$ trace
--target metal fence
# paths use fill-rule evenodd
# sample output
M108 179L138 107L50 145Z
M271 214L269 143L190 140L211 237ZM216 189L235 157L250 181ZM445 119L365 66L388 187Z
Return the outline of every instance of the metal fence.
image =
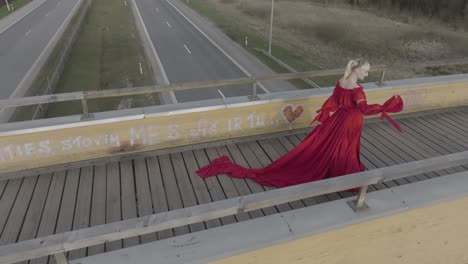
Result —
M124 96L147 94L194 89L210 88L228 85L248 84L252 84L252 94L248 97L252 100L258 100L257 91L257 83L264 81L287 80L316 77L320 77L338 75L342 73L343 69L331 69L329 70L324 70L290 73L277 74L264 76L240 78L214 81L173 84L149 86L90 91L85 91L19 98L13 98L0 100L0 108L7 108L31 105L46 104L50 103L80 100L82 103L83 117L86 118L90 116L88 109L88 99L106 98ZM376 85L383 86L386 71L390 68L396 67L405 68L430 67L464 65L468 64L468 58L453 60L444 60L412 63L375 66L371 69L371 72L379 72L379 78Z

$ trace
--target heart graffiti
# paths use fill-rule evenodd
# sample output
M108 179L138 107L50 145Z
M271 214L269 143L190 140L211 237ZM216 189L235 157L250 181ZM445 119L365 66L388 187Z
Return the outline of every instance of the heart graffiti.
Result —
M292 123L302 115L304 111L304 107L301 105L296 106L292 105L286 105L282 107L282 111L281 112L283 117L288 124L290 124Z

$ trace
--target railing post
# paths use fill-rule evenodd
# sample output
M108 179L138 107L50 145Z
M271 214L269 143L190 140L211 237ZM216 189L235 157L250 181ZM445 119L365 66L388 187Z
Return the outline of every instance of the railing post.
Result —
M386 68L383 68L380 73L379 81L378 82L378 86L380 86L384 85L385 69Z
M83 114L81 118L81 120L89 119L92 118L93 115L89 113L87 101L87 93L85 92L83 92L82 103Z
M69 263L64 253L64 252L56 254L54 256L57 264L69 264Z
M361 187L358 196L356 200L354 200L348 201L348 205L357 213L357 212L361 212L366 210L370 208L368 206L365 202L365 196L367 192L368 186L368 185Z
M256 100L258 100L259 99L257 95L257 83L255 79L256 78L252 78L252 95L248 97L251 101Z

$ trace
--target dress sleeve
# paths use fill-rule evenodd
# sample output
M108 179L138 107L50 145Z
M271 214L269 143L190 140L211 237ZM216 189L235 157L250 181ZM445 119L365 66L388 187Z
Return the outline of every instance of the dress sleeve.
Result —
M354 99L357 107L363 114L367 116L376 114L381 113L381 119L386 119L400 132L402 132L401 128L398 123L395 122L387 113L395 113L403 111L403 101L400 96L396 95L387 100L383 105L375 104L370 104L372 105L367 104L366 96L364 92L361 90L356 93L356 94Z
M333 92L333 93L324 103L320 109L316 111L318 114L310 124L312 124L316 121L320 121L318 122L323 123L330 117L330 112L335 112L339 109L339 105L337 101L335 92Z

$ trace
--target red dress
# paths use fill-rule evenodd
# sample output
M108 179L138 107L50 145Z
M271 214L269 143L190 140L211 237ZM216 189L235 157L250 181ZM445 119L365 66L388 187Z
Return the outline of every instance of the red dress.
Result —
M318 111L318 115L312 122L319 120L321 124L314 128L299 145L266 167L255 169L244 168L232 162L225 156L216 159L211 163L196 172L203 178L220 174L225 174L237 178L248 178L260 184L268 186L284 187L363 171L365 167L360 160L360 139L364 116L382 113L382 118L388 118L397 129L401 131L398 125L385 112L398 112L402 110L403 102L399 96L392 97L383 105L373 104L368 106L362 86L352 89L342 88L338 82L332 94ZM330 116L331 111L335 113Z

